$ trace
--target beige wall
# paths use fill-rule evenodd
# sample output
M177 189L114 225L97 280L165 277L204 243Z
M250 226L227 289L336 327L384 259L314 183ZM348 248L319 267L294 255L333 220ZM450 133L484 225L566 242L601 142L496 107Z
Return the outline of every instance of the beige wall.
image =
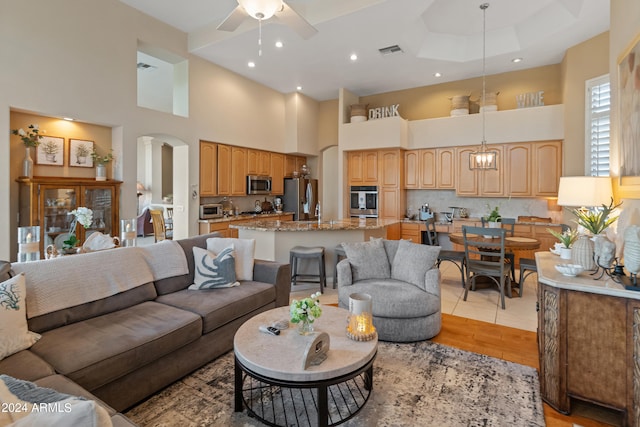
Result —
M317 120L318 126L318 150L321 151L330 146L338 146L338 99L324 101L319 103L318 116Z
M368 104L370 108L396 104L400 104L399 110L400 116L408 120L416 120L450 116L451 104L450 98L457 95L471 95L471 99L476 101L480 98L482 91L482 78L474 78L452 82L360 97L360 104ZM499 92L497 103L499 110L516 109L516 94L526 93L543 90L545 105L562 104L561 90L560 67L559 64L513 72L486 76L486 92Z
M611 22L616 24L611 26L609 44L610 48L609 65L612 88L612 132L611 136L612 144L612 176L619 176L618 121L618 96L617 92L618 82L617 68L622 56L630 46L633 40L640 36L640 2L636 0L611 0ZM618 179L614 179L614 190L619 198L640 198L640 178L623 179L621 184ZM635 142L640 145L640 140Z
M585 81L609 73L609 33L605 32L589 40L568 49L561 64L562 92L562 98L565 105L565 115L564 119L565 135L563 150L563 174L567 176L584 175L586 166L585 153L586 144L585 137Z

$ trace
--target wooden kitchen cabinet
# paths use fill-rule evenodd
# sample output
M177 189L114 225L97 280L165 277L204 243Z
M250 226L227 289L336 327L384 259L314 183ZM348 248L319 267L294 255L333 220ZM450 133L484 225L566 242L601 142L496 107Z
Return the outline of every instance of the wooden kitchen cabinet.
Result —
M294 171L300 172L302 165L306 164L307 160L305 156L285 155L285 177L293 177Z
M533 177L532 170L533 159L532 146L530 143L519 143L517 144L507 144L504 151L505 159L505 178L507 189L507 195L514 197L532 197L532 181Z
M380 161L380 177L379 184L383 187L400 189L403 176L402 170L403 170L404 157L402 152L398 149L394 150L381 150L378 154Z
M283 195L284 191L285 163L285 155L277 153L271 153L270 158L270 166L272 181L272 195Z
M533 196L548 197L557 196L558 192L559 179L562 174L562 141L548 141L533 144Z
M204 141L200 141L200 184L200 196L205 197L218 196L217 179L218 170L217 163L217 144L215 143Z
M93 222L89 228L81 226L76 227L75 233L80 243L84 242L89 232L96 231L114 236L119 236L119 197L121 181L108 180L104 181L97 181L92 178L42 177L29 178L19 178L19 226L40 226L40 257L44 258L46 246L54 244L60 249L62 245L62 241L67 239L73 217L70 212L79 207L87 207L93 211Z
M473 146L468 147L460 147L456 148L456 165L457 177L456 194L459 196L478 196L478 176L477 171L469 168L469 158L471 153L477 151L477 147Z
M496 161L497 169L478 170L479 177L478 181L480 186L478 193L479 196L488 197L501 197L505 196L504 173L504 167L505 165L503 152L504 154L503 146L488 146L488 149L497 151L497 157Z
M247 151L245 148L237 147L232 147L231 152L231 195L238 196L246 196L246 159Z
M436 151L436 168L437 172L436 177L436 189L455 189L456 185L456 170L455 148L438 148Z
M424 224L401 222L401 238L404 240L409 240L413 242L418 244L422 243L422 231L426 231L426 227Z
M437 168L436 149L424 149L420 151L420 189L433 189L437 188Z
M379 168L380 174L378 183L379 201L379 217L383 219L403 219L406 208L406 193L404 190L404 152L399 149L391 149L389 150L379 150L377 154L380 164Z
M404 154L405 158L404 162L405 166L404 172L405 176L405 189L420 189L420 165L419 160L420 150L407 150Z
M347 154L348 177L349 185L378 185L378 151L354 151Z
M247 149L247 161L246 174L248 175L271 176L270 153L266 151L251 149Z
M218 144L217 151L217 180L218 190L217 194L221 196L226 196L231 195L231 176L232 172L231 153L231 146L220 144Z

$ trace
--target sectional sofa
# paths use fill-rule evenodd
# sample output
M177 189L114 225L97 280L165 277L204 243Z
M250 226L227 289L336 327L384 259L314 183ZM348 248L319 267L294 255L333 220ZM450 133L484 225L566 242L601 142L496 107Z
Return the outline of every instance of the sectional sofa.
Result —
M121 248L30 263L12 264L14 274L24 273L26 284L26 308L29 331L40 334L41 338L30 347L0 360L0 374L5 374L65 393L96 399L107 408L114 425L131 425L130 421L119 413L210 361L232 349L234 332L248 319L262 311L289 304L290 270L288 264L255 260L252 280L241 281L240 286L226 288L199 290L187 289L194 282L194 262L193 247L207 248L207 239L218 237L216 233L137 248Z

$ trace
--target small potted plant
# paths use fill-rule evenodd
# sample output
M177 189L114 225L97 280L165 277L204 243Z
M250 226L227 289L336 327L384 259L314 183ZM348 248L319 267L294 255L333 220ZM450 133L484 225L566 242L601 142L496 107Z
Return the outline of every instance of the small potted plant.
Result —
M488 227L491 228L500 228L501 214L500 216L498 205L491 210L489 214L484 217L484 221L488 223ZM487 208L491 209L489 205L487 203Z
M101 155L94 149L91 155L92 159L96 165L96 181L104 181L107 179L106 172L106 164L110 162L113 158L112 150L105 155Z
M291 303L290 308L291 323L298 324L298 332L302 335L308 335L313 333L313 328L312 323L323 313L320 304L319 297L321 293L317 292L308 297L298 301L294 299Z
M620 206L622 203L615 205L612 197L609 207L603 204L602 208L592 209L574 209L570 211L577 217L576 223L581 226L594 236L600 234L618 219L618 215L611 216L612 211Z
M559 252L562 259L571 259L571 247L572 245L579 235L578 231L569 229L563 232L564 233L559 233L551 229L547 228L547 231L550 233L560 241L561 245Z

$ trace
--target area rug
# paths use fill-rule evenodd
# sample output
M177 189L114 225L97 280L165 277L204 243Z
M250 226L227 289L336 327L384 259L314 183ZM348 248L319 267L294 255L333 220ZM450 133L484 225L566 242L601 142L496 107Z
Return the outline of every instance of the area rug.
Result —
M490 426L545 426L544 416L537 371L533 368L426 341L408 344L380 343L374 366L374 382L373 393L362 411L342 425L347 426L465 426L469 427ZM233 352L229 352L190 375L173 384L127 412L127 416L142 427L187 426L231 426L246 427L263 425L245 413L233 413Z

